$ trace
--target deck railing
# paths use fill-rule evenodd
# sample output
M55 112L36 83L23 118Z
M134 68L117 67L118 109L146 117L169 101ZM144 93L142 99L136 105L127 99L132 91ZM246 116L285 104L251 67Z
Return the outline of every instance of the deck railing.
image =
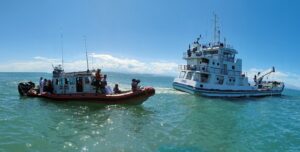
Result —
M214 67L207 66L203 65L179 65L179 70L186 70L197 71L207 73L211 73L223 75L236 76L241 76L241 71L229 70L222 69Z

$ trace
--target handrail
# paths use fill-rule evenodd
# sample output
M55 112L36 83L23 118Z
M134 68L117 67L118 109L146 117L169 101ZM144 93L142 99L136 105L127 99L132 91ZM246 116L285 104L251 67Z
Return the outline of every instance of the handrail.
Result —
M242 75L241 71L229 70L225 70L220 68L212 67L204 65L179 65L179 70L187 70L203 72L207 73L211 73L224 75L235 76L240 76Z

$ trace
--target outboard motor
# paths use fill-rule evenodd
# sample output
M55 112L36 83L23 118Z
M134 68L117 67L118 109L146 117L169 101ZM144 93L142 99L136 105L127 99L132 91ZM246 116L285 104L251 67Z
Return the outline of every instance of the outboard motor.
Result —
M34 88L35 88L35 84L34 83L30 81L31 82L23 83L19 83L18 86L18 90L20 95L22 96L27 95L28 91Z

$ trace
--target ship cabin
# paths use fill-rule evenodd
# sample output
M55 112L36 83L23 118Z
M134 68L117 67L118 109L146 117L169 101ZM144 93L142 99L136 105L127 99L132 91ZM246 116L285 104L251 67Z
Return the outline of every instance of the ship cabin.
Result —
M86 71L76 72L64 73L64 71L60 68L61 69L57 68L53 70L52 86L53 84L53 92L56 94L70 94L77 93L75 94L82 93L93 93L95 92L95 88L92 84L93 80L95 77L95 71Z
M189 45L189 49L184 53L183 58L187 61L187 65L180 65L179 68L181 71L179 78L189 80L197 81L202 83L206 83L224 85L240 85L238 86L248 85L248 79L242 73L242 59L235 59L235 56L238 52L230 46L223 43L218 42L213 44L214 43L209 43L208 45L202 44L197 43L199 42L195 42Z

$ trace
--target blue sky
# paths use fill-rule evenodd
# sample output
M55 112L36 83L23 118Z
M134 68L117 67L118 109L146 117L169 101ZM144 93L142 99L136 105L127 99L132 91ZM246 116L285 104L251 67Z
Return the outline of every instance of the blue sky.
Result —
M232 44L239 52L238 57L243 59L243 70L258 69L266 69L274 65L282 73L295 75L295 80L299 80L300 51L298 51L300 19L299 1L249 0L228 0L224 1L214 0L179 0L175 1L159 0L35 0L20 1L16 0L1 0L0 5L0 50L1 54L0 59L0 71L7 71L4 67L9 64L20 63L25 63L35 58L60 59L60 52L61 32L63 34L65 61L70 62L84 59L84 34L87 38L88 51L93 53L110 55L118 59L136 60L145 64L150 63L170 63L183 64L182 54L187 48L189 43L193 41L200 33L207 40L212 40L212 16L214 11L220 17L221 37L225 36L228 43Z

